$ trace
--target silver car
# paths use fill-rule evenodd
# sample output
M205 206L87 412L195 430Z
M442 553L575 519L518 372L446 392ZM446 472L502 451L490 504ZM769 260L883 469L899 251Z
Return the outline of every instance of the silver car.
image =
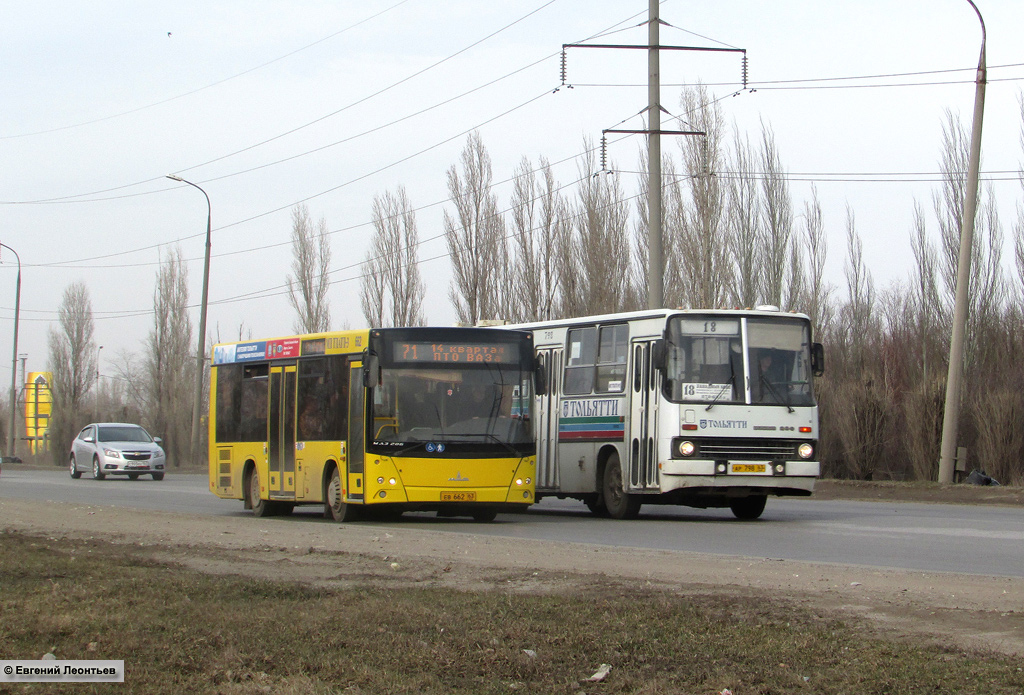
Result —
M148 474L158 481L164 478L166 463L165 453L160 445L161 439L151 437L145 429L138 425L126 423L92 423L83 428L72 444L69 463L69 471L72 478L79 479L83 470L91 470L93 479L102 480L108 475L126 475L134 481L142 474Z

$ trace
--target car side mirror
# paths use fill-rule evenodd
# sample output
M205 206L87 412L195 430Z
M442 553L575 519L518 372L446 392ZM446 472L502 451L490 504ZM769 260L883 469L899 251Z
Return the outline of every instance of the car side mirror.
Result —
M820 343L813 343L811 353L811 362L812 372L814 376L819 377L824 374L825 359L824 354L824 346Z
M95 441L94 437L90 436L83 437L83 441L89 443L94 443Z
M162 440L163 441L161 437L154 437L153 440L157 445L162 444Z

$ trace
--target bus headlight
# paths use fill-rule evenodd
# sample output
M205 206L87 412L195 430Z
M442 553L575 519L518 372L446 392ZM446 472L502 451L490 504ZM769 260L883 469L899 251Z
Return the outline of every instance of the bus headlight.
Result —
M681 456L687 457L691 456L695 453L696 449L694 443L688 440L684 440L679 443L678 447L678 451Z
M523 484L523 479L519 478L517 480L516 478L515 484L518 486L522 486Z
M377 479L377 483L382 485L384 482L384 478L382 477L378 477Z
M814 452L814 447L809 443L803 443L798 446L797 451L798 456L803 459L809 459L813 456Z
M396 485L397 481L396 478L392 477L393 478L390 478L388 482L392 486Z

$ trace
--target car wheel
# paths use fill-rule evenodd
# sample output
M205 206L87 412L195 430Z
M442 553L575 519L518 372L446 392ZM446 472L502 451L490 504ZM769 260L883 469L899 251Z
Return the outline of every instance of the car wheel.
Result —
M93 461L92 469L92 473L93 479L97 480L101 480L105 479L105 475L102 470L100 464L98 456L94 456Z
M329 514L335 521L342 522L354 521L358 515L358 508L351 504L344 502L340 474L338 468L334 467L326 490L325 501L325 512Z
M164 475L166 475L162 472L158 472L160 473L154 473L153 472L152 477L154 481L160 481L164 479Z
M129 475L128 473L128 478L133 481L138 480L139 476L139 474L135 473L130 473Z
M641 502L638 496L624 492L622 471L619 459L617 454L612 454L607 461L604 473L603 498L608 515L616 519L635 519L639 514Z
M81 476L81 472L77 468L76 461L74 455L71 455L70 459L69 468L70 477L73 479L79 479Z

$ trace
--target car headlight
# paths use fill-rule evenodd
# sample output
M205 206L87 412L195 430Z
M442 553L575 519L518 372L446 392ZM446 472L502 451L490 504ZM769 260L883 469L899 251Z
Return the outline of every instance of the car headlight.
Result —
M809 443L803 443L798 446L797 451L798 456L803 459L809 459L813 456L814 452L814 447Z
M109 458L120 458L120 452L116 450L104 448L104 454Z
M678 451L681 456L687 457L691 456L695 453L696 449L694 443L688 440L684 440L679 443L678 447Z
M162 450L156 450L153 454L153 459L159 458L163 458L165 454Z

